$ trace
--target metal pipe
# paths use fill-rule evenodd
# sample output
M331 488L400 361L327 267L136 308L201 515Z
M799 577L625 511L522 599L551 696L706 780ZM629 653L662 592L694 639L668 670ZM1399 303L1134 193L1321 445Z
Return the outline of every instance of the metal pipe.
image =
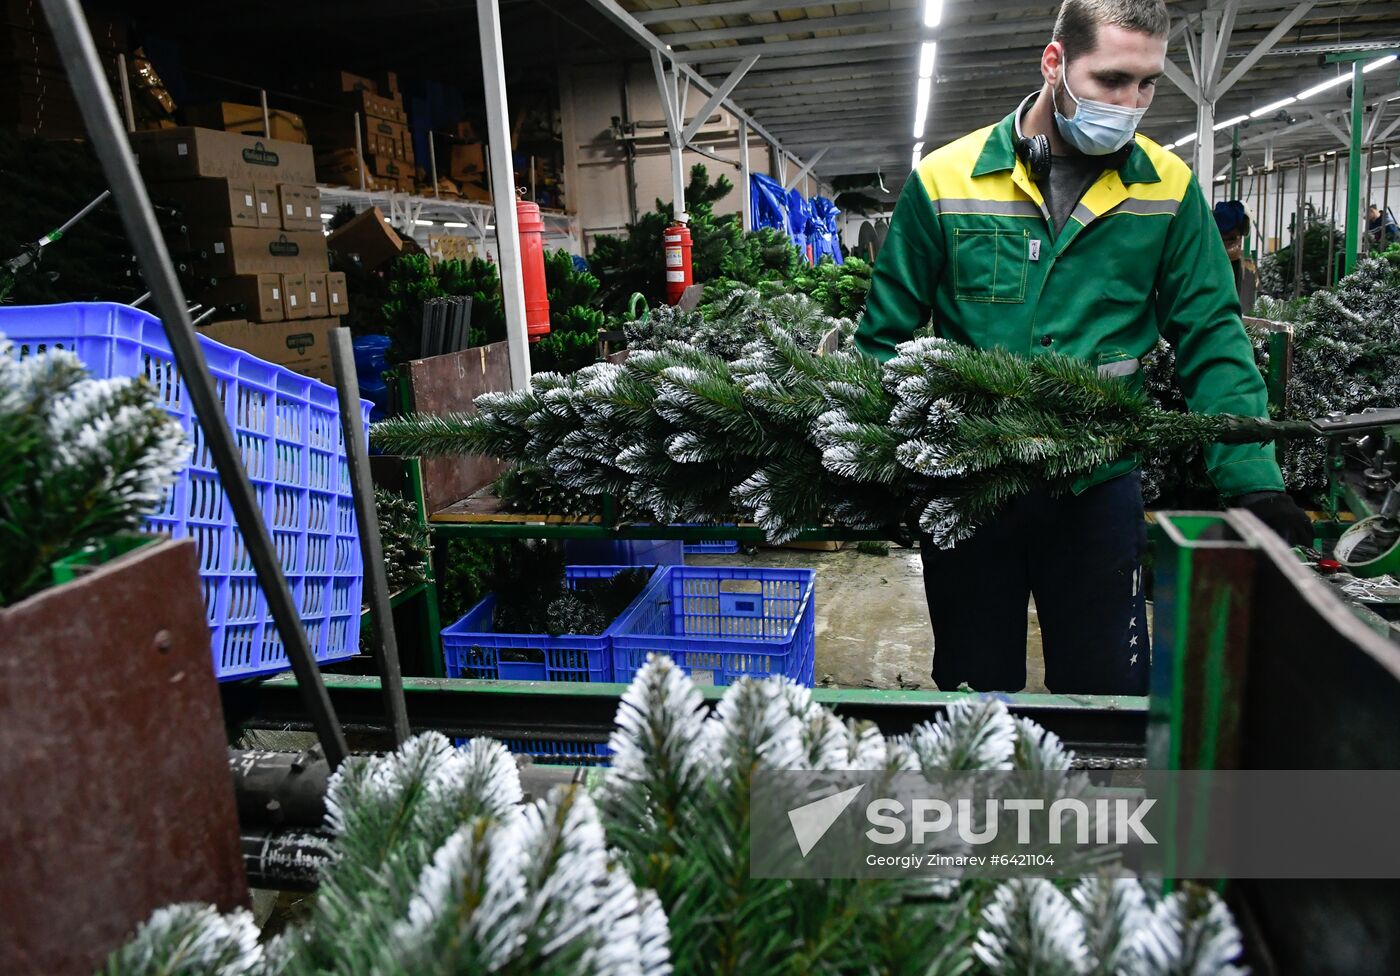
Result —
M429 151L430 173L433 185L433 194L435 198L440 198L439 180L436 162L434 133L429 129L427 132L427 138Z
M748 232L753 230L751 191L751 181L749 155L749 128L746 122L740 121L740 144L739 148L741 207L744 232Z
M499 0L477 0L477 30L480 42L488 130L490 174L495 216L497 246L513 388L519 390L529 387L531 373L516 198L508 121L509 117L502 48Z
M354 112L354 128L356 155L358 164L360 187L361 192L366 189L366 183L365 166L361 128L361 117L359 112Z
M1332 243L1331 222L1334 218L1330 211L1327 216L1328 238L1328 266L1326 271L1325 280L1328 287L1332 285L1332 271L1331 267L1332 253ZM1322 185L1322 198L1324 209L1328 204L1328 169L1325 155L1320 158L1323 178Z
M364 566L364 579L378 637L371 645L381 678L386 708L396 747L403 744L410 734L403 691L401 670L372 483L361 413L361 403L349 329L333 328L330 337L330 350L340 409L341 422Z
M1348 275L1354 270L1358 259L1360 240L1360 229L1361 155L1360 151L1364 116L1364 85L1363 62L1359 59L1352 62L1352 86L1351 115L1352 125L1348 180L1348 217L1346 227L1346 241L1345 270Z
M1294 286L1294 298L1301 297L1302 291L1303 257L1306 236L1305 213L1307 167L1306 157L1301 160L1299 170L1293 238Z
M178 368L256 574L301 690L304 702L331 766L338 766L346 752L346 744L317 665L313 657L289 587L197 339L176 274L123 128L78 0L41 0L88 132L118 206L123 223L153 296Z
M260 101L263 121L264 125L264 134L266 138L271 139L270 116L267 100L267 94L265 89L259 88Z
M135 132L134 109L125 54L119 52L117 56L119 79L122 93L123 107L127 131Z
M1327 268L1327 284L1330 288L1336 281L1336 262L1335 258L1337 222L1337 199L1340 180L1340 157L1334 157L1331 168L1332 172L1329 221ZM1325 155L1322 164L1326 167Z

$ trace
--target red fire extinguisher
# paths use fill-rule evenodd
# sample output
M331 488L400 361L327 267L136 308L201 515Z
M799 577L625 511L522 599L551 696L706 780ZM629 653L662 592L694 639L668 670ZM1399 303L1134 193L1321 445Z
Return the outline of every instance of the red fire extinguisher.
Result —
M676 305L684 292L693 282L691 258L692 240L688 228L683 222L677 221L668 227L663 234L663 244L665 259L666 285L666 299L668 304Z
M521 254L521 260L528 338L532 344L550 333L550 319L545 272L543 241L544 224L537 204L519 200L516 205Z

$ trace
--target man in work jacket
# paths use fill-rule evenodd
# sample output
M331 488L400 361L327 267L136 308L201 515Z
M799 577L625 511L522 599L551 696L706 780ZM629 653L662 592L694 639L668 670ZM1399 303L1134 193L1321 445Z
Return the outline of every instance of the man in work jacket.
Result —
M942 337L982 348L1000 347L1028 357L1058 352L1089 361L1107 374L1141 386L1139 362L1162 335L1174 346L1179 381L1192 411L1267 416L1266 390L1242 324L1234 281L1208 203L1186 163L1135 132L1165 62L1168 21L1162 0L1065 0L1040 64L1045 86L999 123L966 136L925 155L903 189L874 272L857 346L884 362L926 322ZM1146 694L1149 642L1141 568L1146 532L1138 462L1130 457L1093 473L1063 497L1038 489L1009 503L997 520L948 550L922 538L925 586L934 634L933 678L940 688L1015 691L1025 687L1028 595L1033 594L1043 638L1046 686L1056 693ZM1211 478L1229 507L1247 507L1294 545L1311 541L1310 522L1286 494L1272 445L1209 446L1204 452Z

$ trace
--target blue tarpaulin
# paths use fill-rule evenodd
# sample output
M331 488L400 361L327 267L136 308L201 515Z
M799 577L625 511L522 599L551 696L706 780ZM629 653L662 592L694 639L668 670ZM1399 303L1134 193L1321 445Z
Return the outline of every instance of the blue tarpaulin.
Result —
M808 249L809 241L809 233L812 229L812 213L810 203L803 198L800 192L795 188L788 192L787 203L788 229L795 246L804 254L810 263L811 257Z
M787 195L778 181L766 175L754 173L750 178L751 209L753 226L747 229L753 231L767 227L788 232L787 221Z
M811 238L813 245L813 263L819 263L823 257L831 257L836 264L843 264L844 260L840 245L838 219L841 212L830 199L820 196L814 196L811 202L813 216Z

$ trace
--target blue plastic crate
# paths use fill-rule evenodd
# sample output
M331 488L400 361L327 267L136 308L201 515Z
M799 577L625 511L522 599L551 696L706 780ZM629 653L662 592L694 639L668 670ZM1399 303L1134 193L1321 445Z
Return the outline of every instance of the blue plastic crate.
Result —
M564 542L565 559L568 563L576 565L596 564L606 565L651 566L681 564L684 560L683 546L679 540L581 540L571 539Z
M674 566L662 568L643 593L612 627L614 681L629 683L651 652L666 653L700 684L729 685L741 676L785 675L805 685L813 685L815 660L815 571L802 569L743 568Z
M312 652L323 663L351 658L358 650L363 569L335 388L198 335L199 342L300 612ZM286 671L289 664L209 452L159 319L120 303L78 303L46 306L0 308L0 329L22 357L56 347L73 350L95 378L143 376L156 388L158 402L181 423L193 443L190 461L143 529L196 540L216 675L221 681ZM366 427L370 404L362 402Z
M492 630L496 596L491 593L462 617L441 632L447 675L453 678L538 681L605 682L613 680L611 632L616 621L601 635L582 635L504 634ZM566 582L571 588L580 589L590 580L610 579L618 573L637 568L628 566L567 566ZM656 581L654 576L643 593Z
M684 544L684 554L689 555L721 554L726 555L738 554L740 547L740 542L733 540L727 541L705 541Z
M573 739L519 739L509 738L499 740L512 754L532 756L538 763L552 765L585 766L602 766L611 764L612 753L607 743L589 742ZM464 745L469 739L456 739L455 744Z

